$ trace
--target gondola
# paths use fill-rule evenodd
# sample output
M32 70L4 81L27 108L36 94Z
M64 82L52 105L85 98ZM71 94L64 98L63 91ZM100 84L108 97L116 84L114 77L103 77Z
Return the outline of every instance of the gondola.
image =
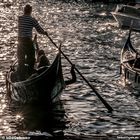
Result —
M140 83L140 55L134 48L132 44L130 38L131 32L130 30L128 38L124 46L121 51L121 56L120 60L121 58L120 62L121 60L120 67L120 72L122 77L124 78L124 79L126 83L126 79L127 80L134 83Z
M45 66L36 71L36 72L35 76L32 76L23 81L14 81L12 77L13 74L16 70L16 66L11 66L9 71L7 72L6 77L6 82L7 96L11 101L22 104L26 104L34 102L39 102L37 103L45 104L49 102L55 102L65 86L65 84L62 73L61 60L61 56L60 52L59 52L56 57L52 64L48 67L49 66Z
M140 31L140 8L134 7L136 6L122 5L117 5L116 9L113 13L112 11L111 13L117 22L119 26L120 27L124 29L126 28L126 29L131 27L132 29L136 31ZM131 25L131 24L133 20L133 25Z

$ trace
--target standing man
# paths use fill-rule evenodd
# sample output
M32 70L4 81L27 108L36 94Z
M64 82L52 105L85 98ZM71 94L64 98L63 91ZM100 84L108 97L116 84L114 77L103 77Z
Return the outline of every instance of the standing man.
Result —
M38 33L41 34L47 35L47 31L46 33L41 27L36 19L31 16L32 10L32 6L28 5L27 4L24 8L24 14L18 18L18 46L17 50L18 66L19 80L24 80L25 78L25 71L26 69L25 64L27 64L29 69L29 73L32 74L30 73L34 70L35 58L35 49L33 45L32 36L32 31L34 27Z

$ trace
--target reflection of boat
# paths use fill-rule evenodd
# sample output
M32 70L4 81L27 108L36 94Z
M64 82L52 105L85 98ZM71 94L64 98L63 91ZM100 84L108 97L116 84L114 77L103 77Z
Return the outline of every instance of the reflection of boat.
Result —
M140 54L138 54L138 53L133 47L131 43L130 37L130 33L129 32L129 36L123 48L122 47L121 56L121 75L126 79L124 80L128 79L130 81L134 81L132 82L139 83L140 81Z
M12 79L12 74L14 73L14 69L13 68L7 73L6 80L7 92L9 97L14 101L22 103L22 104L37 101L41 102L43 104L51 100L55 101L56 97L58 97L58 96L64 87L64 82L62 72L61 61L61 57L60 53L58 53L53 63L48 67L47 66L37 71L37 75L34 76L27 79L23 81L15 82Z
M35 130L40 130L38 135L36 135L36 133L28 134L28 136L32 137L36 136L36 139L43 139L41 140L45 139L40 137L44 137L48 139L49 136L47 134L47 136L40 132L47 132L52 135L54 136L58 133L60 134L66 128L66 122L65 118L66 116L63 104L59 98L55 103L51 104L47 105L49 104L43 106L35 102L35 103L30 104L26 104L22 106L18 107L11 108L11 109L13 113L16 109L16 114L18 113L23 118L20 122L22 123L17 124L18 129L19 128L23 128L30 131L34 130L35 133ZM63 133L61 134L62 136L63 134ZM54 133L55 131L55 135Z
M117 5L117 7L115 11L116 12L111 12L111 13L115 19L118 23L120 27L130 27L130 25L133 30L138 30L139 32L140 28L140 9L133 6L125 5ZM133 25L132 23L133 21Z

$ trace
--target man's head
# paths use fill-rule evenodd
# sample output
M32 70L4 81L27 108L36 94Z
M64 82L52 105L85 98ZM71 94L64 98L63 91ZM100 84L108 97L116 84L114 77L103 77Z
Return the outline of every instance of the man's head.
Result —
M32 11L32 5L31 7L28 3L24 8L24 14L26 14L30 15Z

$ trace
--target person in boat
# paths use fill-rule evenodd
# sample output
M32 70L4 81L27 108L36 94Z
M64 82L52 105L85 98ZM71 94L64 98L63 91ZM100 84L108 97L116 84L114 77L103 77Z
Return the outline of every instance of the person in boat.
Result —
M49 60L46 56L44 50L40 50L38 51L37 60L39 63L37 67L38 68L45 66L49 66L50 64Z
M74 71L75 65L72 65L71 68L70 72L71 74L71 78L68 80L66 80L64 81L66 85L69 85L75 83L77 78L76 79L75 69ZM37 72L33 74L27 79L31 79L37 76L38 76L38 72L39 71L44 71L43 67L44 69L44 66L47 66L45 65L46 63L45 61L45 64L43 66L39 67L38 67L38 71L37 71L35 71ZM47 59L47 61L48 61L48 60ZM44 62L44 61L43 60L43 62ZM39 72L39 73L40 73L41 72ZM13 77L14 79L14 76Z
M29 76L30 75L32 74L34 70L35 58L35 50L32 39L32 30L34 27L39 34L47 35L47 32L43 30L43 29L39 24L37 20L31 16L32 10L32 5L31 7L28 3L24 8L24 13L23 15L18 17L18 46L17 50L18 66L19 79L22 80L26 79L25 78L24 74L25 64L28 65Z

